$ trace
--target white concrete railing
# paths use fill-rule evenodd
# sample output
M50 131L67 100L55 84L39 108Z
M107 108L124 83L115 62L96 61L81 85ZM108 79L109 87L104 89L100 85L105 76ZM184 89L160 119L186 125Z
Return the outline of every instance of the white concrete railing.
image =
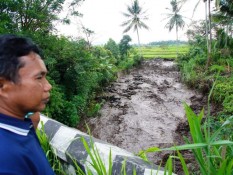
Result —
M59 158L63 160L66 164L67 170L71 175L75 175L74 167L72 166L72 162L70 155L80 166L80 168L86 172L87 168L93 170L93 174L98 174L91 168L90 164L91 160L88 154L79 138L84 137L89 146L91 141L90 136L76 129L67 126L61 123L47 117L41 114L41 121L43 121L44 127L45 132L49 139L52 146L55 150ZM97 149L100 156L107 168L108 166L110 149L111 151L112 163L113 167L112 168L112 175L120 175L121 173L122 166L125 161L126 164L126 171L127 175L133 175L133 169L136 170L136 175L163 175L165 171L158 170L158 166L149 164L144 161L140 158L129 152L125 150L110 144L94 138L92 138L95 148ZM41 128L41 123L38 127Z

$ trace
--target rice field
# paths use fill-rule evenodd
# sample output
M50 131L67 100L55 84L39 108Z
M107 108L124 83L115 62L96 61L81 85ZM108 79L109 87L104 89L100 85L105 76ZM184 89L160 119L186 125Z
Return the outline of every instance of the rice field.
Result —
M183 54L189 51L189 46L187 45L177 45L179 46L173 45L167 45L165 46L145 46L141 47L141 52L143 56L145 59L162 58L166 58L171 59L169 58L175 59L177 57L177 53L179 54ZM139 51L140 53L140 50Z

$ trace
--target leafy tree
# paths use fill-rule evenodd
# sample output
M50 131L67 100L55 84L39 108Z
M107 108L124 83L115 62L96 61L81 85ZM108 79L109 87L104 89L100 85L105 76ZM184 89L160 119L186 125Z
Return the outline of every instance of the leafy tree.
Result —
M119 44L120 53L122 57L128 56L128 52L131 48L130 44L128 43L132 40L129 35L124 35Z
M4 31L17 32L27 31L31 32L40 31L46 33L50 32L53 28L53 22L59 20L63 20L58 18L58 14L62 11L65 0L16 0L18 1L12 0L8 0L6 1L1 1L0 4L0 19L1 23L0 27L0 31ZM76 6L79 0L73 0L70 4L69 8L70 7ZM77 12L73 11L72 15L77 15Z
M228 46L230 43L230 38L232 38L233 34L233 2L228 0L224 1L221 1L220 3L220 7L218 12L212 15L213 19L213 22L218 25L218 35L222 37L218 38L222 40L217 40L222 43L219 45L224 45L224 47L228 47Z
M112 39L110 38L106 44L105 43L104 48L110 51L111 51L112 54L118 61L120 53L118 44Z
M134 28L134 32L136 29L138 40L138 44L140 48L140 43L139 32L139 28L142 28L149 29L149 28L143 21L148 19L149 18L145 15L146 11L143 11L141 6L139 4L138 0L134 0L132 4L127 6L127 13L123 13L123 14L127 19L127 20L123 22L121 26L125 27L126 25L126 29L122 32L125 33Z
M186 33L186 34L189 40L190 41L194 40L197 34L200 36L205 37L206 35L206 29L205 24L206 24L204 20L201 20L197 21L192 21L190 25L189 24L189 28Z
M206 20L205 18L206 24L206 39L207 51L207 55L206 70L209 66L211 58L212 46L212 24L211 19L212 21L211 6L211 1L214 1L212 0L203 0L203 1L205 4L205 12ZM218 7L221 3L227 1L225 0L215 0L215 6ZM194 11L194 13L198 5L201 1L202 0L196 0L197 2L196 6L195 6ZM188 1L189 0L181 0L183 1L180 1L184 3Z

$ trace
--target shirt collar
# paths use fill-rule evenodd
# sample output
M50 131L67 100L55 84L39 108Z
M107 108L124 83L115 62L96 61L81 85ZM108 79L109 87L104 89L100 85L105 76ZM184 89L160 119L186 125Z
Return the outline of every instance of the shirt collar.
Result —
M0 128L7 130L19 135L26 136L27 136L27 135L32 127L33 127L31 120L32 119L26 119L22 120L12 117L2 114L0 114Z

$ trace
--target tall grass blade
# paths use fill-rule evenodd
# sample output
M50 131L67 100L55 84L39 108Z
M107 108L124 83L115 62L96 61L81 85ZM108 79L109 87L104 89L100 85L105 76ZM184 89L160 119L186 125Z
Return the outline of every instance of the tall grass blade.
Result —
M170 156L167 161L165 167L165 168L168 172L168 175L172 175L173 168L172 163L172 156ZM167 171L166 173L163 174L167 175Z
M108 171L108 175L112 175L112 163L113 165L112 160L112 153L110 148L109 161L108 159L109 164Z
M184 105L190 129L190 134L191 132L192 138L194 143L201 143L205 142L205 138L204 140L201 129L201 121L204 115L204 111L202 110L200 114L199 113L198 117L186 103Z
M122 164L121 173L123 175L127 175L126 172L126 159L125 159Z
M189 175L189 172L186 164L184 159L182 155L178 150L177 152L178 156L181 162L182 167L185 174L185 175Z
M152 153L156 152L161 151L161 149L157 147L151 147L145 150L140 151L137 155L137 156L141 157L144 161L149 162L149 161L147 157L147 153Z
M228 145L233 145L233 142L228 140L219 140L221 141L217 141L210 143L211 146L215 146Z
M76 174L81 175L86 175L85 171L84 173L83 171L80 167L75 159L69 154L67 154L71 159L74 165Z
M232 175L233 173L233 159L231 159L226 168L226 175Z
M98 164L95 159L92 153L91 152L91 151L86 141L82 136L81 139L81 140L87 152L90 157L92 162L91 163L89 162L91 165L96 171L96 172L100 174L101 172L100 168L99 168Z
M221 167L220 168L216 173L216 175L224 175L225 173L227 162L227 160L224 160Z

